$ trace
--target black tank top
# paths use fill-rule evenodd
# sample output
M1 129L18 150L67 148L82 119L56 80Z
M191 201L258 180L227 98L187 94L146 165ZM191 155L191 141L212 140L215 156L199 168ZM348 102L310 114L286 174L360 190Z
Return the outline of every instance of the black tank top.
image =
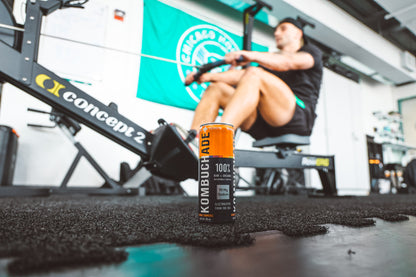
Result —
M322 79L323 67L322 57L322 53L320 49L311 43L307 43L299 49L298 52L306 52L312 55L314 61L314 65L312 68L304 70L275 71L262 66L261 67L275 75L284 81L291 89L294 93L305 105L305 107L299 104L299 101L297 101L298 105L309 110L313 115L313 119L315 116L315 110L319 94Z

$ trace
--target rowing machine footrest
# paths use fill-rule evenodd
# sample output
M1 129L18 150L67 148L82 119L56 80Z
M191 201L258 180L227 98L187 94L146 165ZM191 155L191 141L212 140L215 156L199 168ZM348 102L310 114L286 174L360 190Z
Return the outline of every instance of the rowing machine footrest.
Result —
M119 184L123 184L133 176L132 171L133 171L130 166L127 162L123 162L120 164L119 179Z
M81 129L82 128L80 124L75 120L65 115L63 115L57 122L58 124L62 124L66 126L72 135L72 136L76 136L76 135Z
M147 162L145 166L152 174L173 180L180 181L190 178L197 180L198 176L198 159L184 140L174 127L163 120L158 120L160 125L153 133L152 146L150 152L150 157L149 162Z
M119 185L123 185L125 183L130 179L143 167L143 163L140 161L139 162L135 168L131 168L129 164L126 162L122 162L120 165L119 178L119 182L118 180Z
M66 115L55 109L52 109L50 116L50 120L57 123L59 125L63 125L68 129L71 134L71 135L75 137L76 135L82 128L79 122L69 116Z
M310 137L308 136L303 136L295 134L285 134L280 136L274 137L267 137L263 139L253 142L253 147L259 147L275 146L278 148L296 148L296 146L305 145L309 145L310 143Z

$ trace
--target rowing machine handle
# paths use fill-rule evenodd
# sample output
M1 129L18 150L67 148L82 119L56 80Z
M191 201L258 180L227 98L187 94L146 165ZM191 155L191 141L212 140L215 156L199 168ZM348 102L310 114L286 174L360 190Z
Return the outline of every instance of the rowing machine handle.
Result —
M313 29L315 28L315 24L299 16L297 16L297 20L300 21L303 26L303 27L308 26L309 26Z
M266 7L268 10L272 11L273 7L270 5L260 0L255 0L256 3L261 6L260 10L262 7Z
M194 81L198 81L202 74L203 74L214 68L221 66L225 64L226 64L225 60L220 60L202 65L194 76ZM244 60L244 59L241 55L237 60L237 62L243 62ZM187 86L191 84L185 84Z

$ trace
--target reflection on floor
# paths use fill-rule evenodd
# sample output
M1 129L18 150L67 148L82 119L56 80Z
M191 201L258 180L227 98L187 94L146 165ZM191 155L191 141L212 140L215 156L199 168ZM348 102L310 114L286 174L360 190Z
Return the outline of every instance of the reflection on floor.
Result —
M73 276L122 276L126 277L149 276L416 276L416 266L415 262L416 252L416 217L409 217L410 221L394 223L388 222L377 219L375 227L353 228L335 225L329 225L329 234L303 238L291 238L277 231L269 231L256 234L256 241L253 246L247 247L224 249L210 249L166 243L161 243L127 248L129 259L123 264L116 266L106 266L32 275L27 276L56 276L60 277ZM0 276L5 276L5 262L0 260Z

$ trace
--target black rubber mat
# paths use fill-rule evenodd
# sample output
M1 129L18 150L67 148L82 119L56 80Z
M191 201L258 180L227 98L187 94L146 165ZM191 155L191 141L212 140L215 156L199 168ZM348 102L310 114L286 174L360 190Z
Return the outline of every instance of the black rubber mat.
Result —
M254 239L250 233L268 230L279 230L292 237L305 236L327 233L327 228L323 224L329 223L357 227L371 226L375 224L374 217L389 221L401 221L409 219L406 215L416 215L416 195L379 195L375 196L347 198L307 198L303 196L268 196L248 198L237 198L237 219L235 224L212 225L199 223L197 218L198 202L196 198L171 197L80 197L14 198L0 199L0 257L13 258L8 265L9 274L19 274L48 271L53 269L98 264L119 263L127 259L127 253L118 247L157 242L168 242L207 247L227 247L246 246L252 244Z

